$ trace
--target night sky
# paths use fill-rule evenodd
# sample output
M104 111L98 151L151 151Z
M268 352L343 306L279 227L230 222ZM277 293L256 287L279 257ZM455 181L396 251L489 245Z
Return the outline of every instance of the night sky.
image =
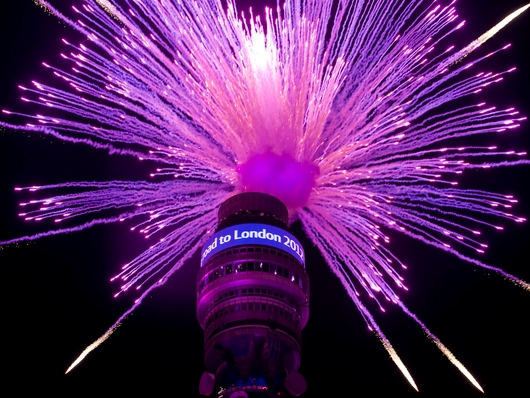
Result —
M133 222L116 225L102 225L84 231L1 248L0 253L3 340L2 355L4 386L15 382L20 396L25 392L51 392L58 396L73 396L90 391L103 396L146 393L150 396L198 397L197 386L203 368L203 333L195 318L195 279L199 266L198 253L163 287L155 291L118 331L69 375L63 373L86 346L100 336L132 304L133 296L112 297L119 287L108 282L118 269L146 249L150 244L129 229ZM527 396L530 371L530 293L497 276L462 262L455 257L390 231L390 247L409 268L405 275L410 291L400 295L406 304L471 371L489 396ZM307 268L311 281L311 316L303 335L301 372L308 379L308 397L386 396L390 394L417 396L386 353L377 338L369 332L357 310L316 249L305 237L299 223L292 228L306 249ZM74 181L144 180L156 165L82 146L65 143L41 134L0 130L0 240L37 233L52 227L53 222L26 223L18 217L18 203L29 199L29 193L15 193L13 187ZM0 4L0 108L35 114L38 109L19 100L18 84L27 84L33 79L54 81L40 64L43 60L60 65L61 37L77 42L80 36L28 0L6 0ZM409 369L424 397L451 394L471 396L480 394L423 335L421 328L394 306L382 315L371 302L367 305ZM516 65L519 71L508 75L503 83L488 88L480 98L499 107L515 106L525 115L530 115L530 11L477 51L481 55L511 43L513 48L486 61L485 70L502 71ZM481 230L491 249L480 258L530 282L530 225L504 221L505 232ZM469 171L462 176L460 187L479 188L514 195L520 202L513 212L530 219L530 166L492 170ZM526 2L513 0L460 0L456 6L467 23L452 42L465 45ZM530 122L510 133L484 136L483 143L505 149L530 150ZM264 3L254 0L255 9L260 12ZM80 3L75 0L51 3ZM1 121L12 121L1 114Z

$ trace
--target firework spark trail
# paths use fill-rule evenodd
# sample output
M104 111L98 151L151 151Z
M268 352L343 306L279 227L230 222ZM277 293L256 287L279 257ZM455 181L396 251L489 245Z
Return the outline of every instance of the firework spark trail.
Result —
M408 310L401 301L397 302L404 312L416 321L422 328L429 338L440 350L458 369L476 388L482 392L485 392L476 380L460 361L459 362L456 358L441 342L426 326L423 322L422 322L412 313Z
M121 322L126 319L126 318L141 302L135 304L135 305L120 317L116 323L109 328L109 330L94 342L87 346L83 351L69 367L64 373L67 374L74 368L91 352L98 347L110 337L119 326L121 326Z
M339 267L331 266L332 270L341 281L366 322L370 330L374 332L391 358L413 388L418 391L417 386L410 373L398 355L388 339L385 336L370 313L358 298L359 294L354 289L353 284L346 272L346 270ZM307 212L303 212L300 216L306 220L306 231L309 236L321 251L328 264L335 264L342 259L341 254L337 255L329 241L323 239L323 236L333 234L333 230L325 227L331 224L321 223L321 218L318 223L309 221L314 216ZM333 239L338 236L332 236Z
M202 246L209 236L205 235L203 238L198 240L193 246L188 248L186 251L182 250L177 256L181 256L172 268L164 277L144 291L142 295L135 301L134 305L121 316L103 335L94 342L85 348L83 351L69 367L64 374L67 374L81 362L90 352L94 350L111 336L122 323L137 307L141 305L143 300L152 290L165 284L169 277L174 273L179 270L186 260L190 258L197 249ZM211 224L215 219L215 217L211 217L210 222ZM138 258L134 261L138 262ZM193 236L192 239L197 237Z
M42 0L36 2L82 34L85 40L77 45L63 38L62 58L72 63L71 71L42 63L57 83L32 81L30 85L20 87L23 101L45 109L35 116L3 109L3 114L26 121L25 126L0 122L1 127L49 134L60 139L160 163L151 175L154 182L88 182L17 188L37 193L48 189L58 194L21 204L26 221L52 220L67 227L2 242L8 244L81 229L97 224L135 219L132 229L159 241L124 267L113 279L122 281L117 295L139 289L143 294L160 285L183 264L181 258L198 248L215 227L215 211L231 194L246 190L273 194L289 206L292 219L300 218L309 237L316 243L366 321L414 389L418 387L359 296L366 293L384 312L384 301L400 305L462 373L481 391L480 385L428 329L402 303L394 289L408 290L398 270L407 268L385 246L390 240L383 230L392 229L450 253L477 266L494 271L530 291L530 285L516 277L468 256L466 252L483 253L488 246L480 240L479 226L501 230L498 220L527 221L510 210L517 200L509 196L476 190L456 188L459 176L467 170L529 164L526 152L482 146L455 146L454 140L482 134L509 133L527 119L512 108L502 109L471 98L516 70L486 71L487 59L510 48L509 44L464 64L459 62L530 6L522 7L461 51L445 42L463 26L452 4L425 4L423 0L356 2L307 1L289 0L275 10L266 8L264 20L240 17L232 0L194 1L88 0L72 7L72 18ZM91 351L109 337L127 314L139 305L141 298L124 316L82 354L69 371ZM451 102L467 98L467 105L450 108Z
M515 11L509 15L496 25L471 43L450 59L453 62L458 62L487 41L495 35L505 27L516 18L524 12L530 7L530 3Z
M344 229L337 226L342 224L331 219L332 215L327 212L319 215L303 212L301 215L309 237L316 243L328 263L335 263L339 261L345 261L350 271L358 280L365 279L368 283L362 283L369 295L374 298L369 289L375 292L380 291L388 301L399 304L402 310L419 324L430 339L459 371L478 389L483 392L482 388L471 374L465 367L417 317L409 311L392 289L382 280L367 276L371 273L377 277L383 277L382 273L378 271L374 272L373 259L381 265L388 263L385 269L399 287L405 288L402 282L403 278L390 266L391 260L387 258L376 258L382 253L375 253L370 256L365 254L375 249L372 242L367 239L362 243L357 243L362 247L358 254L363 257L360 261L351 258L352 249L348 248L341 253L337 251L333 244L328 243L339 239L345 233ZM370 314L357 298L359 294L347 287L350 296L362 313L371 330L375 330L376 334L393 360L413 387L418 390L408 371L386 337L381 332ZM345 286L353 286L352 281L345 274L345 269L332 268L335 273L340 272L339 278ZM369 231L360 231L358 239L362 240L363 236L388 238L381 234L376 234ZM357 264L370 264L362 268ZM322 212L329 206L322 206ZM380 303L376 299L382 311L384 310ZM369 226L373 228L378 232L375 226ZM362 248L363 244L368 246Z

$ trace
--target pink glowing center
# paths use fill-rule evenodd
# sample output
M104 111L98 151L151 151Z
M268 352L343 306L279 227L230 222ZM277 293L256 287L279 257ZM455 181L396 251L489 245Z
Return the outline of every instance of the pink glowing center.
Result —
M297 208L305 206L307 203L311 192L316 183L316 179L320 173L318 166L308 162L301 163L297 161L292 157L288 155L280 155L270 152L253 155L243 164L237 170L240 176L240 181L243 191L248 192L260 192L269 194L279 199L289 208Z

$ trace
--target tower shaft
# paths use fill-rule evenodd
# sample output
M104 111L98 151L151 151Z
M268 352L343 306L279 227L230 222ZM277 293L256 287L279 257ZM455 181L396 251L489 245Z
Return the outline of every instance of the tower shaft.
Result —
M296 372L300 364L301 344L301 331L309 319L309 281L306 273L303 248L287 227L288 211L281 201L269 195L251 192L237 195L227 200L219 209L219 228L203 247L201 259L201 268L197 277L197 319L204 330L205 364L209 376L202 375L201 389L206 382L222 390L219 397L267 397L275 394L289 392L296 397L301 389L305 391L305 380ZM293 379L304 385L293 390ZM205 395L211 395L210 387L200 391Z

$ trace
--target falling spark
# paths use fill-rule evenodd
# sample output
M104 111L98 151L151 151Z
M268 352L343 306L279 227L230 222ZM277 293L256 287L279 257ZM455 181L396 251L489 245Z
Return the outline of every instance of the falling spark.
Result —
M400 370L407 380L416 391L419 391L417 386L410 373L403 363L399 356L397 354L394 349L391 345L388 340L384 339L379 336L377 336L392 359L398 368Z
M70 366L66 371L65 374L67 374L81 362L89 353L95 349L111 336L111 334L121 325L118 325L109 329L108 331L94 342L85 348L85 349L78 357Z
M472 42L466 47L458 52L454 57L455 59L452 63L458 62L476 49L490 39L505 27L516 18L524 12L530 7L530 3L520 8L506 17L500 22L492 28L486 32L477 39Z
M426 325L422 322L412 313L400 302L398 303L405 313L415 320L422 328L424 332L428 337L440 350L459 371L480 391L485 392L480 385L472 375L458 359L454 355L448 348L443 345L439 339L428 329Z
M442 344L440 340L433 336L429 335L429 337L449 360L453 364L479 391L484 392L482 388L476 380L460 361Z

